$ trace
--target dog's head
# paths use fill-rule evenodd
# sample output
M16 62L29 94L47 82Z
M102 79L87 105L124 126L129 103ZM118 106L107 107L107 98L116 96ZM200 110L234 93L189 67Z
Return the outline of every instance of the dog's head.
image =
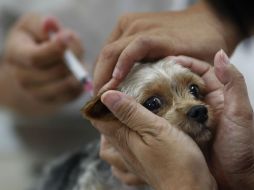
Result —
M210 107L203 102L204 84L201 78L190 71L171 60L165 59L154 63L140 64L136 64L126 78L120 85L118 89L122 92L135 98L137 102L138 102L152 112L166 119L171 124L178 127L193 138L198 145L202 146L212 139L212 112ZM89 102L82 108L82 112L86 118L90 119L111 120L115 118L106 107L100 102L100 96L97 96Z

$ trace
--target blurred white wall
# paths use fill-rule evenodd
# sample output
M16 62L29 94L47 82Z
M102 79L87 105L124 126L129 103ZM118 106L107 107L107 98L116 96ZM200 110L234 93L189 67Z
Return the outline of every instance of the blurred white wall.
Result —
M247 84L249 95L250 100L252 104L252 107L254 107L254 37L250 38L251 39L246 40L240 44L231 58L231 62L242 72L245 78Z

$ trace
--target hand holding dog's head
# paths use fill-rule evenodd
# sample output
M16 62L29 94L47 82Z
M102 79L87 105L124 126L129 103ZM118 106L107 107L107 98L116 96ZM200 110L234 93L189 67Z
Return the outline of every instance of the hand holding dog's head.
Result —
M203 102L204 88L204 84L201 78L188 70L168 59L165 59L156 63L148 64L137 64L132 70L124 81L119 86L118 90L134 98L139 103L152 112L164 118L171 124L182 130L189 135L201 146L211 140L212 136L212 112L209 106ZM89 119L97 119L106 121L116 119L101 101L101 94L89 102L82 110L83 114Z
M112 112L118 120L113 122L105 123L105 121L95 120L94 125L101 133L105 135L121 154L126 162L129 169L143 179L153 187L157 189L158 182L155 180L166 176L172 184L178 184L176 176L181 175L181 180L186 180L188 175L188 171L193 167L200 172L193 172L199 175L203 172L202 177L210 176L203 173L204 172L209 172L203 155L198 147L191 138L182 131L177 128L172 126L167 120L152 113L139 104L131 97L117 91L107 91L102 95L101 100ZM160 185L164 185L161 182ZM187 176L182 174L187 174Z

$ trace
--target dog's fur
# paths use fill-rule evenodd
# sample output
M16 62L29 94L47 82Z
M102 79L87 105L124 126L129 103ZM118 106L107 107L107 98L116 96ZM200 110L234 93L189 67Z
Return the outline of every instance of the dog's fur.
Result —
M164 118L171 124L182 130L193 138L204 153L208 144L212 138L212 111L210 107L203 102L204 88L204 84L201 78L188 70L177 64L173 60L166 59L154 63L140 64L136 64L127 77L120 85L118 89L124 93L133 97L141 104L151 111ZM78 152L72 154L67 158L57 162L48 172L47 177L42 186L41 190L98 190L131 189L151 189L148 187L130 187L126 186L113 177L110 171L110 167L103 161L99 158L98 153L99 147L97 142ZM89 102L82 108L82 112L86 118L90 119L109 120L115 119L108 109L100 102L100 96L97 96Z

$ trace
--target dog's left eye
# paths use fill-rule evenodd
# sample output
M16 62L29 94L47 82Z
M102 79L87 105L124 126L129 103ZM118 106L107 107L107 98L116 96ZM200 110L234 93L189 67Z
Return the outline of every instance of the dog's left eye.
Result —
M199 98L200 94L200 90L198 86L195 84L193 84L189 86L189 91L195 98Z
M143 106L154 113L156 113L160 110L158 109L161 108L162 104L162 102L160 98L155 96L148 98L143 104Z

